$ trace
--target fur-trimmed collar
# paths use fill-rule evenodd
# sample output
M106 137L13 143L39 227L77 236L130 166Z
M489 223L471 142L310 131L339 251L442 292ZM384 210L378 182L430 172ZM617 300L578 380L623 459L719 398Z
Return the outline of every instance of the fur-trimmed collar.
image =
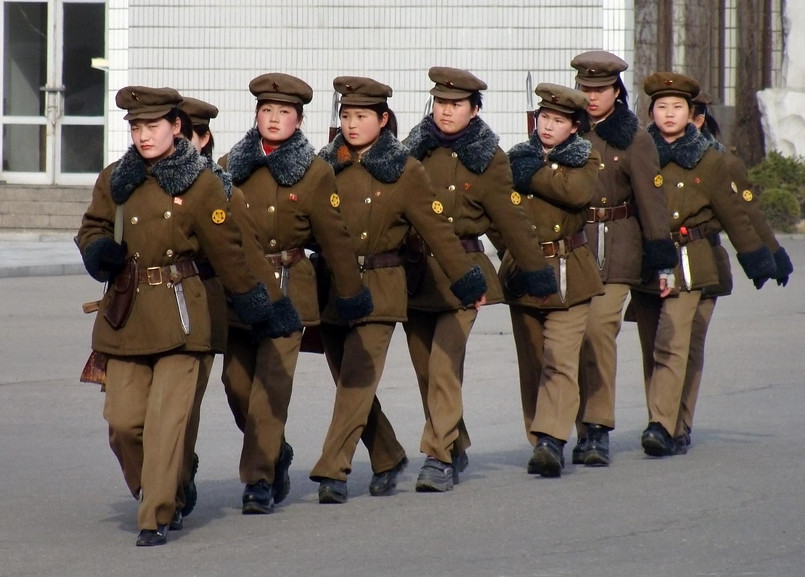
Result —
M230 151L227 162L227 170L232 176L233 183L239 185L248 179L254 171L262 167L266 167L277 182L282 186L292 186L302 179L312 163L315 156L315 151L303 133L298 130L275 150L267 155L263 152L260 133L256 128L252 128L246 134L243 139L234 145Z
M229 172L225 171L222 167L215 162L210 157L202 156L202 157L206 162L206 167L211 169L214 175L219 178L224 188L227 200L231 199L232 191L232 178Z
M465 133L454 142L450 148L455 152L463 165L474 174L481 174L487 169L496 152L499 138L479 116L471 119ZM431 116L427 116L417 125L412 129L404 144L411 149L411 156L421 161L432 150L440 146L440 142L436 135L438 130Z
M534 174L549 161L568 167L577 168L585 165L592 151L591 143L575 134L571 135L567 140L551 150L547 157L536 130L528 141L515 145L508 153L513 175L515 188L519 192L525 194L529 193L530 181Z
M715 149L722 154L726 151L726 147L720 142L716 139L710 131L705 128L703 128L701 132L707 140L710 147Z
M327 162L332 165L336 174L358 161L374 178L386 184L396 182L402 174L409 154L408 148L400 143L389 130L383 130L378 139L360 158L355 149L348 144L340 132L334 140L322 149L318 154Z
M189 189L206 166L206 162L186 139L181 138L174 141L175 150L173 154L157 162L150 170L160 186L164 191L172 196L179 196ZM113 170L110 179L111 195L116 204L124 204L136 188L140 186L146 179L148 175L148 166L133 144L120 160Z
M648 128L648 132L653 138L659 154L660 166L665 167L671 160L685 169L691 169L695 167L707 151L710 146L707 140L692 123L688 124L683 135L672 143L666 142L656 125L652 123Z
M631 145L639 128L639 123L635 114L629 110L627 106L618 103L610 116L600 122L595 124L593 131L603 140L609 145L614 147L620 150L624 150Z

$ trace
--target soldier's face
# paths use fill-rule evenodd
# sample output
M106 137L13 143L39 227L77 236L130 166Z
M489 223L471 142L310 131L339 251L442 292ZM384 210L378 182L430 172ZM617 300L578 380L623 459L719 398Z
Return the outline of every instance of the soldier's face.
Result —
M388 123L388 113L383 113L380 118L374 110L366 108L348 107L343 107L340 113L341 129L342 134L347 142L360 152L369 148L378 138L382 129Z
M614 109L616 100L619 94L619 90L614 85L595 87L580 85L579 88L589 99L589 104L586 110L591 118L595 121L602 120L611 114Z
M162 160L174 152L174 138L180 134L181 122L178 118L172 123L164 118L149 120L136 120L130 121L130 133L133 144L144 159L152 163Z
M688 103L684 98L676 96L666 96L658 98L654 101L651 115L654 122L663 137L666 141L671 142L683 135L688 124L692 119L692 111Z
M452 100L436 97L433 104L433 118L434 122L441 131L446 134L456 134L468 126L472 118L476 116L478 112L478 107L471 107L469 99L456 100Z
M256 119L258 131L270 146L278 146L291 137L297 129L302 125L296 109L293 105L286 103L270 101L266 101L258 108Z
M562 143L578 130L578 125L571 120L570 116L564 113L550 109L542 108L538 114L537 125L537 131L541 142L545 148L552 148Z

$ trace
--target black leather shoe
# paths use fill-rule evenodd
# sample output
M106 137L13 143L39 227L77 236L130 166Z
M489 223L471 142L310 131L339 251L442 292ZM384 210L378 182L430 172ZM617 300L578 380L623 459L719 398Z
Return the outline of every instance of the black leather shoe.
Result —
M586 449L587 439L583 437L578 439L576 445L572 451L572 464L584 464L584 460L586 455Z
M347 482L338 480L324 478L320 480L318 489L319 503L325 504L330 503L339 504L347 502Z
M274 503L281 503L288 495L290 491L290 483L289 468L293 459L293 450L291 445L285 441L283 441L280 454L275 467L275 477L272 485L273 491Z
M416 492L445 492L453 489L454 485L454 468L452 464L443 462L433 457L428 456L425 460L423 467L420 469L415 488Z
M528 463L528 472L531 474L538 474L544 477L557 477L561 476L561 471L564 466L564 461L563 452L564 442L557 439L549 435L540 434L532 456Z
M198 496L196 484L194 483L195 476L198 470L199 462L198 455L194 453L190 479L188 485L184 488L185 504L180 512L182 517L188 516L194 509L196 505Z
M467 467L469 463L468 455L465 450L454 450L451 452L453 476L453 483L454 485L459 483L459 476Z
M242 512L244 515L249 514L267 514L272 512L274 505L272 486L268 484L264 479L257 482L258 483L246 485L242 497Z
M656 422L651 422L642 434L641 443L645 453L651 456L657 457L670 456L674 454L673 451L674 445L673 440L670 435L660 423Z
M140 531L136 542L136 546L141 547L146 547L164 545L167 541L168 525L158 525L157 530L144 529Z
M374 496L380 496L385 495L392 491L397 486L397 479L400 473L404 470L408 463L407 457L404 457L393 469L379 473L373 475L369 486L370 494Z
M176 510L171 521L168 528L172 531L177 531L183 529L183 516L181 511Z
M587 436L586 448L584 458L584 465L589 466L608 466L610 463L609 438L607 428L601 425L593 424L586 424Z
M687 454L688 450L688 444L686 441L686 435L684 434L673 438L673 455L682 455Z

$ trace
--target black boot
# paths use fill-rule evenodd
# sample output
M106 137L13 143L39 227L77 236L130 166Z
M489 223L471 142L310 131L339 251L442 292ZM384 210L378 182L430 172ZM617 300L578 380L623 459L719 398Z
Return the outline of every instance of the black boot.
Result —
M538 474L544 477L557 477L561 476L561 471L564 467L563 449L565 442L548 435L542 434L538 434L538 440L531 458L528 463L528 473L533 474Z
M374 474L369 485L370 494L374 496L380 496L388 494L396 487L399 474L404 470L408 463L407 457L403 457L401 461L391 469L383 472Z
M572 464L584 464L585 460L587 443L587 439L585 437L581 437L577 439L577 443L572 452Z
M274 503L278 504L284 500L288 495L290 491L290 481L289 470L293 457L293 449L291 445L285 441L283 441L280 454L275 467L275 475L273 484L272 484Z
M157 529L155 530L144 529L140 531L136 542L136 546L141 547L159 546L164 545L167 541L168 525L158 525Z
M674 445L672 437L660 423L656 422L651 422L642 434L641 443L645 453L651 456L657 457L670 456L674 454Z
M242 497L242 512L244 515L249 514L267 514L272 512L274 506L273 491L272 486L268 484L266 480L261 480L256 483L247 485L244 489Z
M601 425L593 424L586 424L587 434L587 440L584 461L585 466L608 466L610 463L610 458L608 428Z

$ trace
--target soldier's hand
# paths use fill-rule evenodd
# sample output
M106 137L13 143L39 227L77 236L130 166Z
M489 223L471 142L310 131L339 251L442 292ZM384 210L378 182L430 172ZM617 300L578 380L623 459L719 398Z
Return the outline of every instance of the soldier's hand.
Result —
M760 290L769 279L770 277L764 276L766 277L761 277L753 279L753 283L756 289Z
M776 280L778 286L781 286L785 287L787 284L789 280L789 275L783 275L785 276L778 277Z
M486 296L484 293L479 299L475 301L474 306L475 310L480 310L481 307L485 305L487 301Z
M113 242L105 244L99 258L102 269L106 270L109 274L109 278L113 278L125 267L127 260L127 247L125 241L121 243Z

